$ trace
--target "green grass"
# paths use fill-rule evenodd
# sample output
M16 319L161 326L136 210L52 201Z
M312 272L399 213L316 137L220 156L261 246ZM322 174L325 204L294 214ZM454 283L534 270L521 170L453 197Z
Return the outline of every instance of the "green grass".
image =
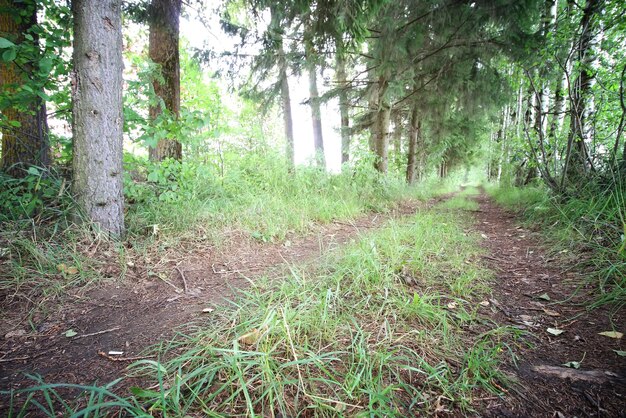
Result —
M430 181L418 187L409 187L397 176L380 177L371 166L355 165L344 174L332 175L313 168L301 167L289 175L281 157L270 152L264 156L253 154L231 155L222 170L213 164L188 159L185 163L166 162L158 166L143 160L128 159L125 183L127 202L126 226L129 232L123 245L72 223L72 201L62 180L45 179L46 189L41 189L42 177L41 173L15 183L5 183L0 191L0 197L6 195L23 203L20 190L41 190L45 192L31 212L44 222L36 223L34 219L0 219L0 260L5 268L0 273L0 293L10 301L38 309L74 288L111 276L105 270L115 270L114 279L123 278L127 263L146 264L158 274L158 264L153 261L181 257L180 249L225 244L233 232L264 242L283 240L288 233L306 234L314 224L355 218L371 211L386 212L401 199L424 199L447 192L455 187L453 182ZM139 176L145 175L144 181L133 181L130 177L130 169Z
M199 324L198 330L159 347L159 361L145 360L133 364L133 373L147 377L156 384L149 388L134 388L132 396L123 399L107 395L102 398L103 390L85 389L87 394L72 403L73 410L101 407L100 416L122 410L135 417L145 413L162 416L286 416L411 416L432 413L438 408L470 412L484 392L500 395L506 380L497 366L516 335L516 331L489 323L480 316L481 302L488 296L491 273L477 262L481 251L478 237L463 231L470 219L459 210L454 216L434 209L420 212L408 219L393 221L329 256L320 266L294 266L289 274L279 280L261 280L253 287L240 293L229 306L217 306L206 326ZM20 392L20 397L31 396L31 403L59 388L41 386ZM43 415L52 416L60 410L49 407Z
M528 225L539 226L554 253L568 253L572 263L579 265L581 271L587 272L586 283L594 286L597 292L583 301L590 309L609 304L616 311L626 304L626 249L624 237L626 233L626 195L623 183L617 182L607 185L591 182L567 199L551 195L546 189L537 187L517 188L502 188L488 185L487 190L499 204L521 213Z

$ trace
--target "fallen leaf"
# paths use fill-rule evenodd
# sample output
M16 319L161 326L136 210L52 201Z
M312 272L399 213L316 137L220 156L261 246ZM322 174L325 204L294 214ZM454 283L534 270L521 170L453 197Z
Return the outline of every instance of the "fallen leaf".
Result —
M607 331L603 332L600 332L599 335L602 335L607 337L616 339L620 339L623 337L623 333L615 331Z
M580 362L575 361L572 361L562 364L562 366L571 368L578 369L580 368Z
M8 332L4 337L6 339L12 338L25 336L27 333L25 330L21 329L17 330L16 330Z
M481 232L481 237L484 239L488 239L488 236L486 234L482 233Z
M482 301L479 303L481 306L485 306L486 307L490 305L489 301Z
M549 309L544 308L543 311L546 314L550 316L556 317L560 316L560 313L557 312Z
M56 266L58 271L61 272L65 272L65 271L67 267L65 264L61 263Z
M565 330L563 330L556 328L547 328L547 332L555 336L561 335L561 334L565 332Z
M626 357L626 351L617 350L613 350L617 355L622 357Z
M210 313L214 311L214 308L205 308L201 311L204 313Z
M109 355L114 356L116 355L119 356L123 355L123 351L118 351L112 350L108 352Z
M457 307L457 303L455 302L451 302L447 304L447 307L450 309L455 309Z
M519 317L522 321L531 322L532 322L534 318L532 316L528 315L519 315Z
M66 331L64 335L68 338L70 338L76 336L78 333L72 329L68 329L70 330Z
M74 266L69 266L71 267L67 267L67 270L66 268L65 273L72 275L77 274L78 272L78 268Z
M257 343L260 339L261 338L261 334L259 330L255 328L254 329L238 338L238 341L246 345L253 345Z
M539 299L540 299L544 300L549 301L551 300L550 296L546 293L544 293L538 296L535 296Z

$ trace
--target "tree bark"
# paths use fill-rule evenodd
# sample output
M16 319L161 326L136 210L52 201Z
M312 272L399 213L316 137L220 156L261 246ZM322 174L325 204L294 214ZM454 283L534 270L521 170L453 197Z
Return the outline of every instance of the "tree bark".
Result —
M46 108L44 101L36 93L28 99L28 103L21 102L2 109L2 114L4 122L0 127L2 138L0 169L11 175L18 177L25 175L29 166L47 167L50 163L49 141ZM31 4L13 0L0 0L0 36L8 39L17 45L27 41L24 35L32 27L37 24L37 10L35 1ZM1 88L7 92L14 92L17 87L28 82L34 69L34 63L30 62L23 63L18 66L15 61L9 62L2 61L0 65L0 80ZM36 33L31 33L34 45L38 46L38 37ZM17 22L21 13L27 14L28 18ZM15 126L8 124L12 122Z
M319 93L317 83L317 67L315 63L315 59L313 47L309 40L306 43L306 57L309 80L309 95L310 93L309 104L311 109L311 113L316 163L321 168L325 169L326 165L325 160L324 145L322 129L321 116L319 97Z
M384 76L380 76L377 82L377 98L376 102L377 106L374 117L374 123L372 129L373 142L375 149L376 158L375 165L376 170L381 173L386 174L388 170L389 131L391 107L385 100L385 95L388 86L388 82Z
M340 53L336 53L336 75L339 92L339 104L341 123L341 160L342 164L349 162L350 141L349 106L347 90L347 81L345 56Z
M73 0L74 30L73 61L74 66L72 95L73 103L73 129L74 147L73 170L74 177L73 190L78 204L88 219L101 229L117 236L124 233L122 180L123 134L122 94L123 80L121 0Z
M176 120L180 114L180 68L179 45L179 23L182 0L152 0L150 7L149 32L149 56L152 61L160 66L161 77L156 77L152 82L155 94L159 99L160 103L155 106L151 106L149 111L151 120L155 120L165 110ZM167 158L172 158L178 160L182 160L182 145L176 138L165 138L158 141L156 148L149 148L150 159L157 161L161 161Z
M594 76L591 66L593 59L593 41L597 15L601 9L603 0L588 0L583 12L580 25L582 30L577 46L577 61L581 68L580 73L576 78L571 89L572 93L570 99L570 126L568 137L567 153L564 173L568 180L573 180L585 174L590 169L590 160L586 142L587 135L585 131L586 115L588 109L587 105Z
M412 184L415 182L418 160L418 144L421 134L421 122L419 119L418 109L417 105L414 105L412 111L411 116L408 149L407 169L406 174L406 180L408 184Z
M281 101L283 112L283 119L285 138L286 142L285 149L286 157L291 170L295 167L294 141L293 132L293 123L291 103L288 75L288 65L284 48L283 35L282 37L280 18L276 5L270 5L271 23L271 34L276 45L277 61L278 66Z

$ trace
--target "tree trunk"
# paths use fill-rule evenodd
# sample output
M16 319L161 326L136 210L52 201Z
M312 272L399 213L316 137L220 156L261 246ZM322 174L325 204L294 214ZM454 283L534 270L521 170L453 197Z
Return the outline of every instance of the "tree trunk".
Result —
M313 47L309 40L307 42L306 53L306 57L309 79L309 89L310 97L309 102L311 109L311 113L315 152L316 154L315 158L318 166L325 169L326 165L325 160L323 136L322 129L321 116L317 78L315 59Z
M123 134L122 94L123 80L121 0L73 0L72 7L74 17L73 74L73 129L74 147L73 170L74 177L73 189L77 202L89 220L103 230L118 236L124 233L122 180Z
M421 134L421 122L419 119L418 109L417 105L414 105L412 111L411 116L409 138L406 178L407 184L413 184L415 180L417 168L418 144Z
M291 168L295 167L294 139L293 132L293 124L291 104L289 85L287 73L287 65L281 40L279 52L279 73L280 81L281 99L283 111L283 118L286 143L286 157Z
M23 176L30 165L46 167L50 164L48 129L45 102L35 92L32 96L17 103L12 103L1 111L5 121L0 127L2 138L0 169L14 176ZM34 1L32 5L20 1L10 0L0 0L0 36L5 37L17 45L27 41L24 35L31 27L37 24L36 7ZM28 82L34 69L34 63L28 62L17 65L15 61L9 62L2 61L0 65L0 84L2 89L7 92L14 92L17 87ZM17 23L15 11L24 13L29 17ZM38 37L36 33L31 33L34 45L38 45Z
M570 99L570 126L568 138L565 173L568 180L572 180L586 173L590 167L590 161L586 142L585 121L588 109L588 101L593 78L593 70L591 66L593 59L593 48L594 28L596 24L597 15L601 8L603 0L588 0L584 9L580 25L582 30L577 46L577 61L581 68L580 72L571 88L572 93Z
M349 106L347 90L347 78L345 66L345 57L340 53L336 53L336 75L339 92L339 106L341 121L341 160L342 164L347 163L349 160L350 137L349 114Z
M284 48L283 36L281 31L279 15L275 6L270 6L272 35L276 46L280 88L281 100L283 115L284 130L286 142L285 149L287 160L291 170L295 165L294 143L293 130L293 123L291 103L288 75L288 65Z
M396 111L393 120L394 128L393 135L394 157L394 161L402 161L402 136L403 132L402 119L402 114L398 111Z
M385 96L388 86L388 82L384 76L380 76L377 82L377 95L376 104L377 108L374 114L374 122L372 128L372 134L376 157L375 166L376 170L381 173L386 174L388 170L389 131L391 107L385 100Z
M162 102L155 106L151 106L149 111L151 120L154 120L166 110L176 120L180 114L180 69L179 46L179 22L181 7L181 0L152 0L150 7L149 30L149 56L152 61L160 66L161 77L155 77L152 83L155 94ZM167 158L172 158L178 160L182 160L182 144L175 138L159 139L156 148L149 148L150 159L157 161L161 161Z

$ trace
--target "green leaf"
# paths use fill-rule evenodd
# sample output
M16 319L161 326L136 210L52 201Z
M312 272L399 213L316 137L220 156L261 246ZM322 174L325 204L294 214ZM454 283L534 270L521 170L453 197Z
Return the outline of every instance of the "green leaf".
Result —
M626 351L617 350L613 350L617 355L622 357L626 357Z
M46 74L50 72L51 68L52 68L53 62L51 58L44 58L39 61L39 67L42 72L46 73Z
M133 395L139 398L158 398L160 397L160 393L155 391L147 390L143 389L139 387L131 387L129 390Z
M6 62L11 62L16 59L17 53L17 52L15 48L9 48L11 49L6 49L2 55L2 60Z
M540 299L544 300L549 301L551 300L550 296L546 293L544 293L536 297L539 299Z
M15 46L15 44L7 39L5 38L0 37L0 49L10 48Z
M70 330L66 331L64 335L68 338L70 338L76 336L78 333L72 329L68 329Z

